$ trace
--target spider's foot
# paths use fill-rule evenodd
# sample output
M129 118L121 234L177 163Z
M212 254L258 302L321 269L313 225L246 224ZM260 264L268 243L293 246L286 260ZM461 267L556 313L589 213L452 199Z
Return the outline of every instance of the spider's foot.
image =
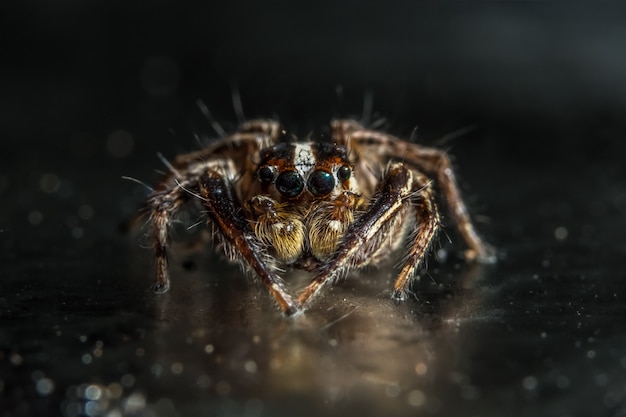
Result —
M299 315L304 312L304 309L296 306L289 306L288 308L283 311L284 315L287 317L295 317Z
M482 264L493 264L497 262L497 253L494 247L488 245L484 245L481 250L477 250L471 249L466 250L464 254L466 261L470 262L474 262Z
M158 294L162 294L168 292L170 287L170 285L169 280L165 280L161 281L157 281L154 286L154 293Z
M395 289L392 294L391 299L397 302L403 302L407 300L407 292L404 290Z

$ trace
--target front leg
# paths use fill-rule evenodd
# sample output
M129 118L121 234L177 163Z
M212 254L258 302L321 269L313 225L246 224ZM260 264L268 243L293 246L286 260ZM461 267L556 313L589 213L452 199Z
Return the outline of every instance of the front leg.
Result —
M424 257L439 229L441 225L441 221L431 185L431 181L426 177L421 174L413 172L416 179L414 187L415 191L410 198L410 204L415 216L415 221L416 227L410 239L410 247L404 259L402 268L395 281L392 298L398 300L402 301L406 299L408 287Z
M416 172L406 168L403 163L396 162L390 165L381 188L372 200L366 212L357 219L348 230L334 256L319 272L298 297L298 303L304 309L326 284L346 273L352 268L362 266L375 259L383 245L389 245L396 231L394 226L402 227L403 215L413 200L419 199L427 185L423 176ZM419 263L434 236L439 223L436 208L434 208L434 215L426 226L419 225L416 242L412 247L409 258L412 262ZM404 290L405 283L396 283L396 289ZM406 277L412 277L413 270L406 270ZM429 203L435 204L429 198Z
M418 170L434 177L446 203L449 207L452 219L468 247L465 253L466 259L486 263L492 263L496 261L495 250L480 238L470 218L466 205L461 197L450 159L447 153L437 149L415 145L384 133L366 129L354 121L348 120L333 120L332 125L333 139L341 143L352 144L353 148L360 149L360 153L365 159L370 155L377 155L382 152L389 158L402 158L408 166L412 166Z
M219 234L225 247L226 253L254 271L276 301L282 312L286 315L291 315L297 312L294 302L286 291L282 287L280 278L273 273L271 259L266 253L251 227L248 219L243 216L241 205L235 196L235 192L233 188L217 170L211 170L201 180L200 191L203 198L203 203L208 210L208 214L219 230Z

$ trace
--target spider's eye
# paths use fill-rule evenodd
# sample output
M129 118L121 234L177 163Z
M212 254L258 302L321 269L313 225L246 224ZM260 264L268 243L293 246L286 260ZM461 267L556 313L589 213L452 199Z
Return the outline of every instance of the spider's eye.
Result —
M308 180L308 187L311 192L312 193L317 196L322 196L328 194L333 190L334 186L334 179L331 173L321 170L315 170L310 176Z
M270 183L274 180L275 176L275 168L268 166L264 166L259 169L257 173L257 176L260 181L264 183Z
M288 197L295 197L303 191L304 187L304 182L301 176L295 171L287 171L280 174L276 179L275 184L277 189L283 196Z
M351 170L349 166L345 165L344 165L339 168L337 172L337 176L340 181L345 181L349 179L351 175Z

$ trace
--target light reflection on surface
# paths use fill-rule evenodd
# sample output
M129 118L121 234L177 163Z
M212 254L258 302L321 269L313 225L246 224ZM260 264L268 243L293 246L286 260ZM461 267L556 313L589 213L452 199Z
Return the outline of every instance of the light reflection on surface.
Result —
M416 285L417 299L404 303L393 302L388 295L393 277L389 267L356 273L337 286L329 287L307 312L294 318L285 318L280 315L267 294L233 267L211 257L196 270L188 271L174 265L172 291L164 296L146 296L154 304L155 327L145 333L142 346L147 361L136 377L145 388L145 378L157 387L147 398L146 407L153 410L163 398L176 398L177 410L223 407L229 412L255 410L267 415L280 415L297 404L304 415L352 409L366 413L404 414L408 411L436 414L443 410L442 398L450 395L440 390L458 390L460 398L471 399L480 395L466 376L457 370L457 358L464 346L463 322L480 316L481 292L472 290L472 283L484 276L482 268L463 265L445 266L447 274L464 283L458 293L445 293L443 284L435 285L432 278ZM296 274L292 286L304 286L308 277ZM136 273L136 283L147 278L144 269ZM205 275L220 267L219 280Z
M172 292L159 297L152 294L152 253L129 238L96 238L102 229L111 235L113 227L93 221L83 223L85 234L79 241L66 232L64 244L58 244L59 229L44 221L36 226L41 235L39 240L11 235L4 239L4 265L13 265L0 282L0 403L18 416L63 413L69 416L157 416L200 415L237 416L330 415L516 415L533 417L571 411L569 415L593 415L599 410L615 414L625 402L624 314L622 269L623 250L615 238L623 223L622 211L616 210L608 225L585 223L579 229L568 223L568 236L562 240L553 232L564 222L558 217L537 220L534 209L517 213L515 225L499 221L501 258L499 263L481 270L457 260L453 251L441 264L432 260L408 303L397 304L389 300L394 268L387 266L358 273L325 292L306 314L289 320L280 316L263 288L205 250L194 254L178 243L172 261ZM494 212L512 213L519 209L516 201L503 196ZM604 231L606 242L589 239L589 230ZM72 206L78 220L94 215L77 211L83 203ZM296 288L305 284L307 276L289 279ZM67 214L63 210L57 223L65 230ZM25 256L14 255L22 248L28 248Z

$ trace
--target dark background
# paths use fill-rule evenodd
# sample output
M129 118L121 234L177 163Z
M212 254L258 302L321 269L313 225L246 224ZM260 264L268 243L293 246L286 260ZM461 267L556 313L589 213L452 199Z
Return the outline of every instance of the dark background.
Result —
M69 0L4 2L0 17L0 415L148 415L333 415L626 416L626 331L624 277L626 189L623 163L626 97L626 8L616 2L468 2L458 1L404 2L191 2L157 1L138 3ZM158 297L152 294L152 257L140 232L123 233L122 226L147 194L143 186L120 178L126 175L152 184L162 166L155 153L171 157L215 136L195 104L200 98L229 132L237 125L231 93L239 88L246 117L277 117L301 136L333 117L361 116L364 95L373 93L375 117L386 117L385 129L407 138L417 125L421 143L445 146L454 157L462 188L482 234L498 249L499 263L486 267L467 265L458 257L463 245L449 226L438 245L448 250L446 259L429 257L428 268L414 288L415 298L400 306L388 300L394 263L353 275L327 293L307 314L290 321L280 317L265 293L208 250L200 254L176 245L171 293ZM466 133L443 145L440 138L465 128Z

